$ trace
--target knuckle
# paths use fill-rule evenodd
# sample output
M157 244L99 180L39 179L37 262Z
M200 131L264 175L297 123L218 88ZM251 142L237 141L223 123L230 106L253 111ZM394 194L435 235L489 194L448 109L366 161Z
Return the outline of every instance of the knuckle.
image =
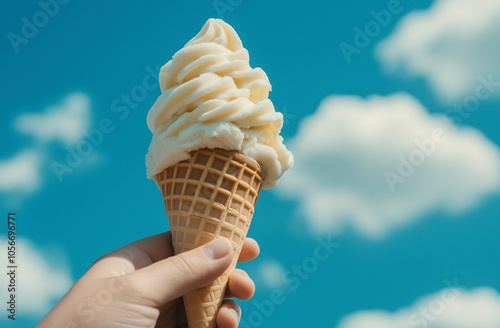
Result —
M135 278L131 275L125 275L121 276L115 277L120 284L126 287L127 290L134 291L140 290L140 287L137 281L139 279L133 279Z
M125 275L123 276L115 277L116 280L117 278L118 283L124 287L124 291L126 291L126 294L133 298L138 297L139 298L143 296L144 291L144 287L142 282L141 279L137 279L132 275Z
M200 270L199 266L196 261L189 261L186 257L181 255L182 256L178 256L172 257L170 259L173 266L179 273L179 275L186 276L192 276L199 275L201 270Z

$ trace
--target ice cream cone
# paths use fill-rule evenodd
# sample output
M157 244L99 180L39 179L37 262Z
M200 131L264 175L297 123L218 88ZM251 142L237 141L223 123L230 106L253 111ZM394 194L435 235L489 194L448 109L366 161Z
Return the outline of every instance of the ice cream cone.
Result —
M174 250L176 254L196 248L220 237L226 237L232 242L234 249L234 258L230 267L215 281L211 284L196 290L184 296L184 303L190 328L216 328L216 315L221 305L229 277L235 268L243 243L249 228L254 211L254 207L260 191L264 174L259 163L237 151L228 151L220 149L201 149L191 153L191 159L171 166L155 176L155 180L162 192L166 211L169 219Z

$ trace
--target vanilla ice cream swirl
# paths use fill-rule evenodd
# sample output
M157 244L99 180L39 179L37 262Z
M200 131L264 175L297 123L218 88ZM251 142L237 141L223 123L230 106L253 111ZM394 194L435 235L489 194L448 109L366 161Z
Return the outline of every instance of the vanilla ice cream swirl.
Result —
M283 115L277 112L268 97L271 85L265 72L259 68L252 68L249 63L249 52L243 47L240 39L232 27L220 19L209 19L198 34L173 56L171 60L161 68L159 81L162 93L149 111L147 121L153 136L146 159L147 173L150 178L177 162L191 158L189 152L203 148L221 148L229 150L237 150L260 163L265 172L263 188L268 189L275 186L283 173L293 165L293 157L283 143L283 139L279 134L283 124Z

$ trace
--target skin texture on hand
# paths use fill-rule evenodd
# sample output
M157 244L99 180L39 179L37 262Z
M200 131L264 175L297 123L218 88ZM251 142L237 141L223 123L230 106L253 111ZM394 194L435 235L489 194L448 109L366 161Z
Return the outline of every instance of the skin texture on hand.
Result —
M108 327L123 328L140 327L149 328L153 327L164 328L187 327L186 317L182 299L182 295L212 282L228 268L233 258L233 249L228 239L221 238L188 252L174 256L170 231L134 242L102 257L90 268L40 324L36 328L56 327L67 328L91 328ZM244 300L251 298L256 287L245 271L236 269L230 277L225 298L235 297ZM217 316L217 324L219 328L236 328L242 312L235 301L225 299ZM255 240L246 238L238 262L253 260L259 253L259 247Z

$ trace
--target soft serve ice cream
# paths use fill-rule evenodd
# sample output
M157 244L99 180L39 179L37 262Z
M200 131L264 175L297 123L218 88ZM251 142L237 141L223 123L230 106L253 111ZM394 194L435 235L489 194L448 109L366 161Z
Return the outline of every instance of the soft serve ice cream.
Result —
M240 39L232 27L220 19L209 19L199 33L174 55L172 59L161 68L159 81L162 93L148 113L147 122L153 136L146 159L147 174L150 179L171 165L190 158L189 152L204 148L220 148L228 150L237 150L260 163L265 173L263 188L268 189L275 186L283 173L293 165L293 157L283 143L283 139L279 134L283 124L283 115L275 111L273 104L267 97L271 87L267 75L261 68L250 68L248 51L243 47Z

